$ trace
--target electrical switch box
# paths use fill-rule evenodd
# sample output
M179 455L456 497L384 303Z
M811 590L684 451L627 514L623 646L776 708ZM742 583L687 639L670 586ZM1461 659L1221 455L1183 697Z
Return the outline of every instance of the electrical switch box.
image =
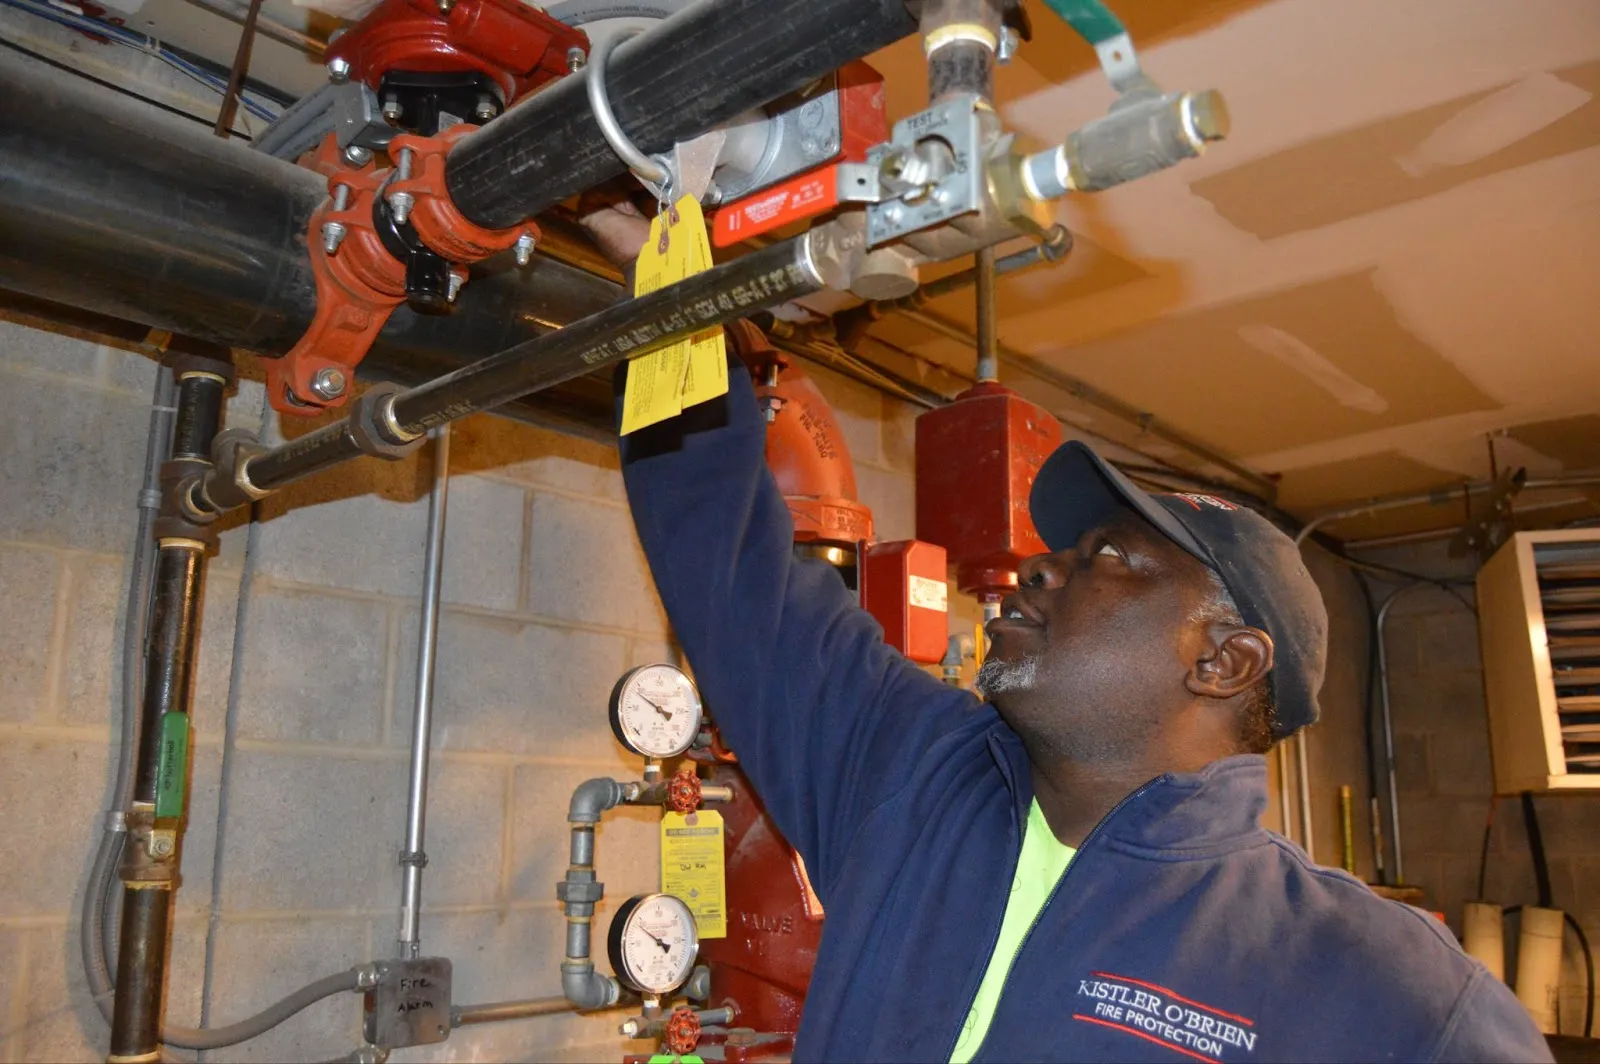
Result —
M1480 635L1496 792L1505 795L1527 791L1600 790L1600 531L1585 529L1515 533L1477 574L1477 589Z
M448 1038L451 1027L452 962L446 958L419 958L410 960L380 962L378 983L366 992L364 1010L366 1041L385 1050L443 1042Z
M946 551L935 544L912 540L879 543L865 548L861 554L861 604L884 628L886 642L917 663L934 664L944 657L948 633L948 595Z

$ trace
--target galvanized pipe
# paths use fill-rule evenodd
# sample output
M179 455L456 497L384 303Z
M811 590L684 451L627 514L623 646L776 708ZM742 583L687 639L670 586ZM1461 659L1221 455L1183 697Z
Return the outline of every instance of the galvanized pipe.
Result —
M452 1027L458 1028L469 1025L508 1021L540 1016L564 1014L574 1011L572 1003L564 996L549 997L454 1007L451 1012Z
M1420 493L1372 499L1358 504L1342 507L1315 515L1305 523L1295 537L1295 542L1300 545L1321 525L1340 519L1421 505L1443 505L1459 501L1462 494L1483 494L1496 489L1497 485L1490 480L1443 487ZM1600 472L1579 471L1571 474L1529 479L1524 484L1519 494L1535 490L1545 490L1600 485Z
M1385 636L1386 621L1394 604L1404 595L1417 588L1428 585L1412 584L1397 590L1387 598L1378 611L1375 627L1375 649L1378 657L1382 720L1388 790L1390 830L1394 855L1395 885L1404 885L1403 859L1398 802L1398 795Z
M978 383L998 382L999 372L997 345L998 341L997 298L996 285L997 277L995 251L991 246L976 253L976 276L975 297L976 351L977 355L975 377Z
M418 653L404 847L399 859L403 873L398 950L401 959L417 958L421 950L419 933L423 870L426 864L425 837L428 781L439 614L448 496L450 427L446 424L433 431L433 465L428 514L418 641Z

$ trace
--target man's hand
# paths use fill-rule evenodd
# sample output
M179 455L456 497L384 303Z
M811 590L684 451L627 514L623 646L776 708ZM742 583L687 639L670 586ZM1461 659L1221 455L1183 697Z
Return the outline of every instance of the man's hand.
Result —
M633 264L648 237L650 222L630 200L624 197L599 193L588 193L580 201L578 207L579 221L594 240L604 255L616 265L626 270Z

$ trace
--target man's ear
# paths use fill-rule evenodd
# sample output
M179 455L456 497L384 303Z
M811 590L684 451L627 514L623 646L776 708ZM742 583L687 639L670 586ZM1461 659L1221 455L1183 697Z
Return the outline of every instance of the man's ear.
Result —
M1214 627L1202 655L1185 678L1186 689L1193 695L1224 700L1234 697L1264 679L1273 667L1275 648L1270 637L1261 629L1220 625Z

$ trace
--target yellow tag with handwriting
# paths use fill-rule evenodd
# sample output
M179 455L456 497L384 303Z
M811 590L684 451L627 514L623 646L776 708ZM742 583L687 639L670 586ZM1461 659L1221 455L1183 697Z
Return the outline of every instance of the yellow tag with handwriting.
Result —
M726 937L724 842L724 825L720 812L701 810L692 814L666 813L661 820L661 891L683 900L694 916L700 940Z
M692 336L686 362L680 407L686 408L725 394L728 386L724 331L721 326L714 326ZM686 197L679 205L680 224L674 227L675 237L680 231L685 235L691 275L705 271L713 265L704 217L699 203Z

